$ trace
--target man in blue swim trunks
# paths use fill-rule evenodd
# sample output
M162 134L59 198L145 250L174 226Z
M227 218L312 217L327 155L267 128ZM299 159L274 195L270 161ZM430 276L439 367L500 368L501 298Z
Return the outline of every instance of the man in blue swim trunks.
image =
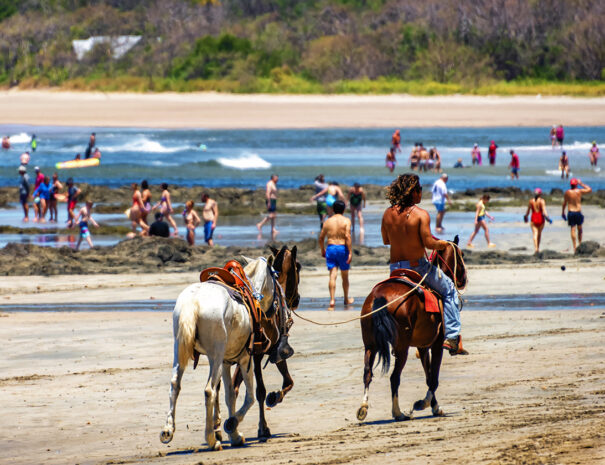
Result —
M567 220L571 230L571 238L574 251L581 244L583 231L582 226L585 218L581 212L581 204L582 194L589 194L592 190L589 186L583 183L579 179L573 178L570 181L570 189L565 192L562 208L562 219ZM577 230L577 246L576 243L576 228ZM568 212L566 216L565 212L567 206ZM581 189L577 187L581 185Z
M335 292L338 270L340 268L344 295L344 302L345 306L351 305L355 300L349 297L349 281L348 276L352 255L351 223L349 219L343 216L345 209L345 203L340 200L336 200L332 207L335 214L324 222L319 238L319 243L322 255L326 260L327 267L330 273L329 278L329 284L330 302L329 309L333 310L335 303ZM327 236L327 249L324 245Z
M446 201L449 205L451 203L446 185L448 178L448 174L443 173L439 179L432 185L432 202L437 210L436 221L436 230L439 234L444 231L442 224L446 209L445 207Z
M276 224L277 196L278 189L277 188L277 183L279 178L277 174L272 174L270 180L267 182L266 187L265 197L267 209L267 216L260 222L256 225L259 232L259 238L261 237L262 231L262 226L266 223L270 221L271 225L271 237L274 241L278 232L275 225Z
M204 239L207 244L212 248L214 244L213 239L213 233L216 227L218 216L219 215L218 206L217 202L213 199L210 198L208 193L202 193L201 199L204 204L202 212L202 218L204 222Z

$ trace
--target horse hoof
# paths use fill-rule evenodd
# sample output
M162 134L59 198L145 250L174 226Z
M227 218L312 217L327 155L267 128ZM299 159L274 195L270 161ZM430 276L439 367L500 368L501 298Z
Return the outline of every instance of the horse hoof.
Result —
M173 431L166 429L164 429L160 434L160 439L162 443L166 444L170 442L173 438Z
M278 404L279 394L277 391L272 391L267 395L266 400L266 405L271 408Z
M412 419L412 417L402 413L401 414L394 416L394 420L397 421L407 421Z
M235 432L239 422L238 422L237 418L233 417L231 417L226 420L224 424L224 428L225 432L230 435Z
M232 447L242 447L246 444L245 437L241 434L234 438L231 438L231 443Z
M423 400L419 400L415 402L413 406L413 410L417 410L418 411L426 409L429 405L429 404L427 401L426 403L424 399Z
M222 433L219 431L215 431L215 439L220 442L223 438L222 437Z
M368 407L366 406L362 406L358 409L357 414L357 418L359 421L363 421L366 417L367 415Z
M434 409L433 412L433 416L440 417L444 417L445 415L445 414L441 408L440 408L435 411Z
M267 440L267 439L271 437L271 433L269 428L265 428L263 429L259 429L258 432L258 437L260 440L264 440L263 442Z
M213 451L221 451L223 450L222 445L220 441L217 441L210 449Z

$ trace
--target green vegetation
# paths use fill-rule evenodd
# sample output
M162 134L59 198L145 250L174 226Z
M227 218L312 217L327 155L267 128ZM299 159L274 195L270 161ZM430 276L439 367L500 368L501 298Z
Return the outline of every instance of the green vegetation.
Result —
M58 86L75 90L130 91L201 91L286 93L342 93L375 94L404 93L420 95L467 94L605 96L605 24L602 3L596 0L557 0L456 2L452 0L111 0L0 0L0 86L27 88ZM143 39L124 56L114 60L109 43L99 43L79 61L73 50L71 40L97 36L140 35Z

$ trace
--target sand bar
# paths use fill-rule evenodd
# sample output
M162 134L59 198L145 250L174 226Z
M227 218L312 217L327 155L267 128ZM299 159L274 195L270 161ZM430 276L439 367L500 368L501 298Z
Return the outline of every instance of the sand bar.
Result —
M150 94L86 92L66 92L45 90L31 91L8 90L0 92L3 110L0 114L0 124L61 125L65 126L110 127L201 128L216 129L247 128L267 128L394 127L437 127L547 126L560 123L566 126L601 125L605 119L605 98L546 97L532 96L501 97L456 96L416 97L405 95L364 96L350 95L250 95L207 93L192 93L186 94L168 93Z

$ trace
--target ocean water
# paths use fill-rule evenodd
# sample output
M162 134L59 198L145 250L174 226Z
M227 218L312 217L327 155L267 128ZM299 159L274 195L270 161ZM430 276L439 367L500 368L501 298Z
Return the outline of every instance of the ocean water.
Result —
M12 149L0 151L0 186L16 185L20 153L28 148L32 133L37 135L38 149L33 155L29 166L39 165L44 173L52 173L57 162L73 159L76 153L84 153L90 132L95 131L102 158L100 166L58 171L61 179L71 176L78 182L118 186L145 179L154 184L164 182L186 186L199 185L211 187L234 186L252 188L263 187L272 172L280 175L279 186L292 188L311 183L317 174L324 173L327 179L349 184L355 182L387 185L399 173L407 172L407 160L414 142L422 141L426 147L436 146L441 154L444 168L450 176L448 187L453 190L471 188L517 186L528 190L538 186L547 190L566 187L557 170L560 149L552 150L549 139L549 128L500 127L488 128L402 128L402 152L397 154L399 164L392 175L384 166L384 158L389 146L392 130L378 129L240 130L169 130L126 128L89 128L10 126L0 126L0 134L10 136ZM591 169L587 153L594 139L605 149L605 126L566 128L565 149L569 155L572 174L599 190L605 188L605 172ZM451 169L456 160L462 158L464 164L470 165L470 151L475 141L481 147L484 163L487 162L486 148L492 138L499 145L496 167L485 166L463 169ZM521 165L520 180L513 181L508 177L509 149L518 152ZM421 174L422 183L429 184L437 178L436 173Z

